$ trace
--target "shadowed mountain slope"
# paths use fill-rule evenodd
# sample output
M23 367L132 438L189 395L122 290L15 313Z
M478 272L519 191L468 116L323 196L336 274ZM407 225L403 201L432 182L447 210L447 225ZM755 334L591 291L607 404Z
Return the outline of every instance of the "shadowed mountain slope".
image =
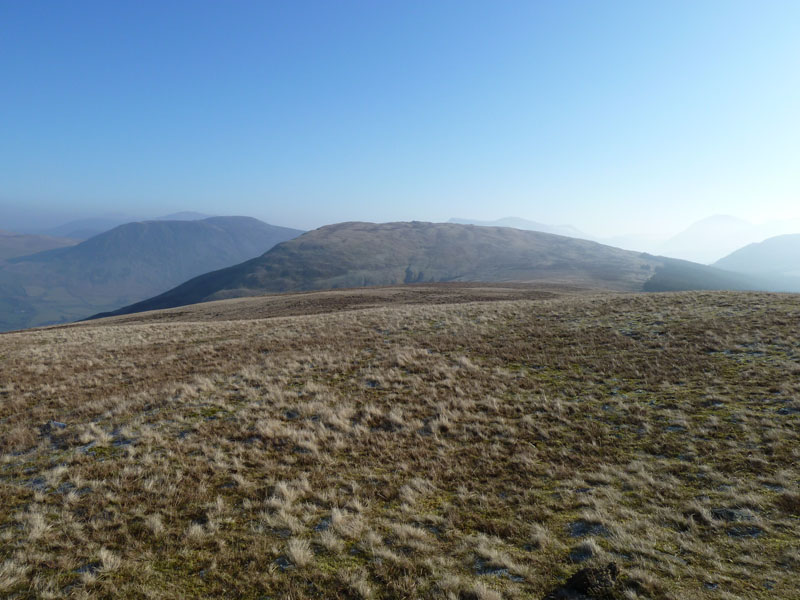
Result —
M260 254L278 243L296 237L301 231L270 225L248 217L216 217L197 221L149 221L125 224L71 247L51 250L33 255L9 260L0 271L0 329L20 328L84 318L100 310L107 310L151 296L210 269L225 267Z
M270 293L410 283L463 281L506 282L517 281L556 283L623 291L640 291L654 277L649 289L659 290L662 284L657 275L669 264L670 276L663 289L738 289L759 288L744 277L690 263L626 251L592 242L543 233L507 228L438 223L407 222L379 224L351 222L326 226L279 245L258 258L197 277L161 295L97 317L160 309L213 300ZM710 287L694 280L696 269L709 274ZM679 274L687 268L692 276L682 288Z

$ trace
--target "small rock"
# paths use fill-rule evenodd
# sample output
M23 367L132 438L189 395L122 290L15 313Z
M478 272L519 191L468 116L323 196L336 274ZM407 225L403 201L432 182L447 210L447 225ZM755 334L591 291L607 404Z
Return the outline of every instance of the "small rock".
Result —
M571 576L566 583L566 587L594 598L602 598L608 596L612 591L615 586L617 578L619 574L619 569L615 562L610 562L606 566L598 568L588 567L580 570Z
M757 526L753 525L736 525L729 528L727 533L730 537L739 538L748 537L752 538L759 537L764 533L764 530Z
M102 565L98 562L90 562L74 570L74 572L78 574L84 574L84 573L93 575L99 571Z
M730 522L751 521L754 517L751 511L746 509L730 508L716 508L711 510L711 513L715 519Z
M39 427L40 433L42 435L48 435L56 431L65 429L67 427L66 423L61 422L52 420Z
M327 518L323 518L314 528L316 532L321 532L326 530L330 527L331 521Z

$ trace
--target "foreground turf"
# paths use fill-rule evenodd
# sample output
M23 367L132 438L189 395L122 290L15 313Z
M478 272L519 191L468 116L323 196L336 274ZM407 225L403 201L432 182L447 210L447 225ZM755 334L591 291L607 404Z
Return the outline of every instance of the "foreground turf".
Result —
M581 567L616 562L622 575L613 595L623 598L797 598L800 557L800 298L790 295L695 293L662 295L596 296L453 305L384 307L341 313L254 320L107 324L0 335L0 597L231 598L544 598Z

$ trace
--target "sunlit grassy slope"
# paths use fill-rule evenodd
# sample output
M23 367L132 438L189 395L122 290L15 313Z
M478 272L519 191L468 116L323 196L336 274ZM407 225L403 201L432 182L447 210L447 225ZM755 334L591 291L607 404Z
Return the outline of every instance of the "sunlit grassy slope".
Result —
M799 291L800 287L787 287L752 276L739 274L689 262L624 250L581 239L504 227L488 227L446 223L414 222L387 223L346 222L325 226L278 245L257 258L193 278L157 296L95 316L103 317L170 308L209 301L274 293L404 284L455 282L535 282L539 284L567 284L621 291L742 290Z
M491 292L457 292L459 304L403 304L390 295L357 310L270 318L260 299L203 305L202 312L152 313L131 319L0 335L0 598L544 598L582 566L615 561L621 570L618 598L799 598L796 573L800 567L800 353L798 296L745 293L689 293L654 295L606 295L553 292L520 299L518 292L492 292L496 301L466 302ZM310 313L324 295L297 295Z

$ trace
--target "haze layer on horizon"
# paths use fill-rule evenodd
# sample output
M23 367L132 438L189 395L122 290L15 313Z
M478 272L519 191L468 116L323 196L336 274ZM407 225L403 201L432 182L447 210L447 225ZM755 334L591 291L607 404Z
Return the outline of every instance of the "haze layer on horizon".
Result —
M796 109L800 88L800 3L715 1L655 3L627 2L295 2L167 2L119 3L78 1L70 3L3 3L0 7L0 76L7 85L0 99L3 134L0 139L0 218L13 221L13 215L94 215L114 212L142 216L189 210L213 214L243 214L306 229L338 221L446 220L453 216L490 220L511 215L548 223L567 223L597 235L674 233L696 220L719 212L758 222L800 217L800 117Z

